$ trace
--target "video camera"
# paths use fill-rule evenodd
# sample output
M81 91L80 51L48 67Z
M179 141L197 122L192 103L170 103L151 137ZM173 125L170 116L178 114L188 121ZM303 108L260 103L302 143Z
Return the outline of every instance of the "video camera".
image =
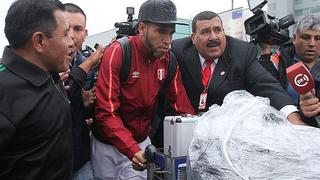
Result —
M116 39L118 39L124 36L129 36L136 35L137 33L137 29L138 21L137 19L133 19L134 11L134 7L127 7L126 10L128 16L127 21L128 22L116 22L114 26L119 29L115 32L117 33Z
M290 40L289 32L288 27L296 23L292 14L290 14L280 19L278 19L272 16L267 14L262 8L267 2L267 0L248 0L249 8L254 14L253 16L247 19L244 23L245 29L247 34L251 36L251 42L255 43L260 42L268 42L274 45L280 45Z

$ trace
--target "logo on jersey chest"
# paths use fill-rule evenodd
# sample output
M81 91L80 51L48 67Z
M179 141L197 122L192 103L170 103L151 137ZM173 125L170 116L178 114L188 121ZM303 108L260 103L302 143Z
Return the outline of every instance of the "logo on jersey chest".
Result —
M165 73L165 69L157 69L157 76L160 81L164 79Z
M135 78L139 78L140 74L138 71L134 71L132 74L132 78L137 79Z

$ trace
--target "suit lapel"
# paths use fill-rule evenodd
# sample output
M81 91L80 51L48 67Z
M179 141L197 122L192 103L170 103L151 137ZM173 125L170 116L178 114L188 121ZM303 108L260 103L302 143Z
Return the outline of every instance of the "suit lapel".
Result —
M230 65L229 66L232 57L231 56L229 52L229 40L227 36L227 42L225 50L223 54L219 59L217 64L214 70L214 74L212 76L209 87L209 93L211 93L215 91L221 84L226 78L228 76Z
M212 92L216 90L214 89L217 89L225 79L227 77L228 71L228 65L224 59L225 58L219 58L218 63L215 68L214 70L214 74L212 76L209 87L209 92Z
M198 53L195 48L196 47L192 46L184 51L186 57L184 60L186 66L188 70L190 75L191 75L192 79L195 84L196 87L198 87L199 91L203 91L202 79L201 70L200 71L201 66L199 57Z

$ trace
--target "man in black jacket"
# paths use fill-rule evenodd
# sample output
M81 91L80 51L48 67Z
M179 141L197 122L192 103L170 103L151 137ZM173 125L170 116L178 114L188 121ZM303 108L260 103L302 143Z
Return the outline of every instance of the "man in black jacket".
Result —
M205 111L213 104L221 105L225 96L230 92L234 90L245 90L257 96L267 97L271 100L271 105L277 109L285 113L290 121L297 124L304 124L301 119L290 97L282 88L279 82L268 73L257 61L257 51L255 46L251 44L225 35L221 19L216 13L209 11L204 11L195 16L192 22L192 36L185 38L173 41L172 48L177 57L181 72L183 82L189 98L193 106L198 112Z
M72 50L72 58L69 76L66 82L70 88L66 91L71 102L72 130L73 137L74 163L74 170L73 179L93 179L92 169L90 163L90 147L89 128L86 122L86 108L94 105L95 96L94 79L94 74L93 70L101 59L103 49L100 45L95 52L90 55L87 59L80 54L81 47L87 35L86 22L86 16L83 10L78 6L72 3L65 3L65 13L70 29L70 36L74 43ZM82 79L81 83L76 84L73 79ZM93 113L91 119L94 115Z
M66 71L71 60L70 54L73 43L68 33L69 27L64 14L64 7L62 3L57 0L17 0L11 6L8 11L5 21L5 33L10 45L5 47L2 62L0 68L0 179L14 179L37 180L43 179L50 180L54 180L58 179L63 180L71 179L72 171L72 159L73 155L72 148L72 139L70 105L58 74L59 72Z
M298 23L295 31L293 37L293 43L287 43L281 46L280 45L280 50L271 56L271 45L265 43L261 43L262 50L262 54L259 62L275 77L279 80L282 86L290 95L293 99L296 105L299 105L300 101L299 95L292 87L288 81L286 70L289 66L301 61L309 68L315 82L316 89L315 94L318 98L320 94L320 64L319 60L320 52L320 17L313 15L309 15L302 18ZM301 102L303 106L301 106L302 111L305 115L309 117L319 113L320 109L317 109L318 105L318 100L315 98L306 102L303 98ZM317 127L318 125L314 119L305 117L304 120L307 124ZM309 107L308 103L311 103Z

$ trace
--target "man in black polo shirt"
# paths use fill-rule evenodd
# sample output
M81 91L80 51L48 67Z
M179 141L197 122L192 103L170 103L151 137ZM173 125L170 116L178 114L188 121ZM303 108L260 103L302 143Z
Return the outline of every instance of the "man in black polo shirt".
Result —
M10 45L4 48L4 52L0 66L0 179L48 180L53 179L58 180L71 179L72 171L72 141L70 108L69 101L62 85L58 72L66 71L71 60L70 53L70 47L74 44L69 36L69 27L64 12L64 6L57 0L18 0L13 3L9 9L5 21L5 33Z

